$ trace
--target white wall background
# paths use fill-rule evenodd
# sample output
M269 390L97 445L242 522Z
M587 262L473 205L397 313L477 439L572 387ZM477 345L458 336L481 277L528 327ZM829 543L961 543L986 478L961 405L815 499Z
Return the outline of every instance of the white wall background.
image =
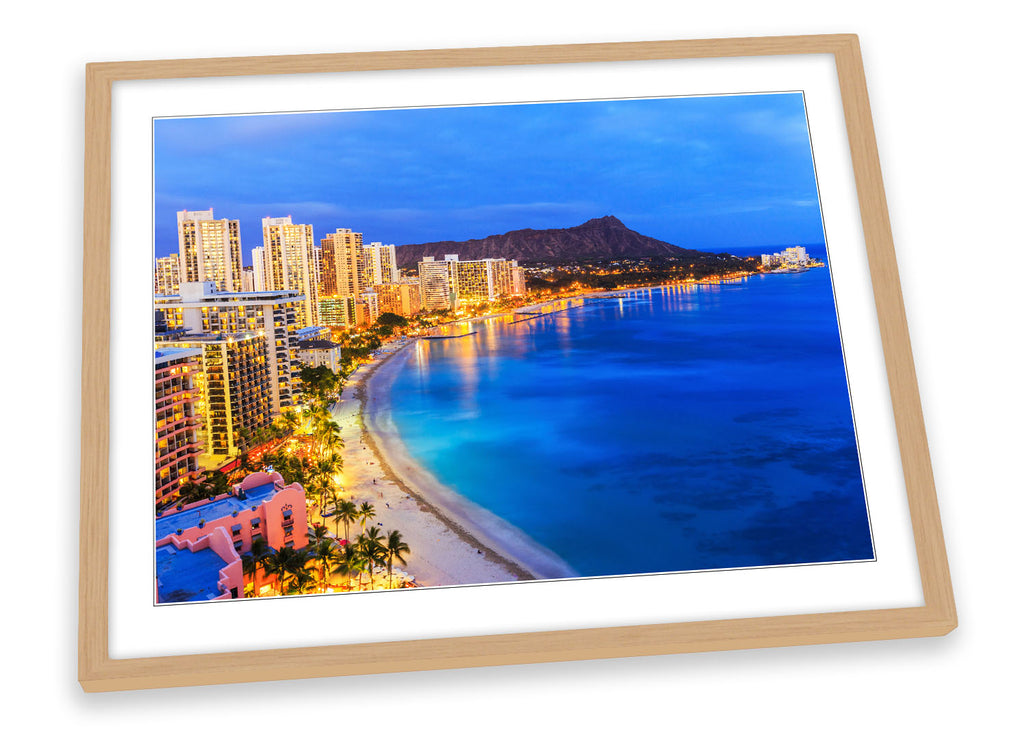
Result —
M20 517L24 526L3 537L3 719L20 733L157 734L214 727L273 734L305 721L312 732L398 731L407 734L629 733L659 728L672 733L746 734L989 733L1015 730L1022 650L1018 561L1022 482L1021 308L1019 303L1021 170L1019 12L1010 4L980 0L957 8L867 0L846 4L795 1L694 3L654 2L462 2L314 3L95 2L60 7L19 3L4 9L2 171L6 296L3 435L4 518ZM80 352L83 66L88 61L817 33L860 34L961 625L947 638L199 688L86 696L76 683L79 369Z

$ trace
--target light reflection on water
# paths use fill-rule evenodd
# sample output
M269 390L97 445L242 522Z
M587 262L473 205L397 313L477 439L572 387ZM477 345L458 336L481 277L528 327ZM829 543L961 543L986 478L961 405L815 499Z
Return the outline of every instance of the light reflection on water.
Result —
M412 454L450 487L519 526L586 576L868 558L872 555L851 415L827 269L807 273L722 283L633 290L608 299L566 300L537 309L543 316L519 314L455 327L464 337L421 342L392 389L395 421Z

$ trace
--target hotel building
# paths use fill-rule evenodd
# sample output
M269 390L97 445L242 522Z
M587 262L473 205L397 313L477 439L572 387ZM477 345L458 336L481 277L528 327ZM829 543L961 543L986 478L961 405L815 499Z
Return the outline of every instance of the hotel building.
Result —
M250 333L260 336L265 342L265 354L271 381L270 396L270 409L275 415L291 405L296 382L297 360L294 356L295 333L299 329L298 316L304 309L304 297L294 290L245 293L228 293L215 291L211 283L195 284L182 284L180 294L155 297L155 308L170 331L183 329L191 334L229 335L239 333Z
M318 314L317 302L319 265L317 261L312 225L292 223L291 216L273 218L267 217L262 219L263 233L262 267L263 273L262 288L267 291L295 290L306 297L300 316L302 326L315 325Z
M321 297L320 301L319 318L321 325L334 328L360 326L372 324L380 315L378 295L373 291L357 295L330 297Z
M330 296L322 296L319 305L319 321L321 325L336 328L356 325L356 314L355 305L357 300L355 296L344 297Z
M511 270L512 289L511 294L514 296L521 296L527 294L525 272L523 267L518 266L517 262L513 260Z
M265 272L264 255L264 251L263 247L256 247L251 250L251 254L253 263L253 291L261 292L266 290L264 276Z
M180 267L180 282L214 282L219 291L239 292L242 288L241 278L242 266L239 220L214 220L212 208L204 211L179 211L177 215Z
M374 290L378 298L380 313L388 312L407 317L411 316L421 311L422 306L419 281L404 281L392 283L375 285Z
M297 343L296 354L300 363L315 367L325 366L335 373L340 372L342 367L341 345L330 340L324 339L315 339L311 340L302 340Z
M365 290L375 285L392 283L398 281L399 275L394 244L384 245L378 241L363 247L363 260L360 271L360 285Z
M180 260L178 254L173 254L168 256L155 259L155 273L154 294L174 294L178 292L180 284Z
M196 410L200 399L200 391L192 378L202 373L202 350L198 348L163 348L155 353L155 501L159 503L174 496L183 482L187 481L198 468L197 460L204 447L197 433L204 420Z
M230 567L234 559L251 551L254 541L263 540L270 549L303 548L308 545L305 491L298 482L285 486L282 476L275 472L258 472L249 475L226 494L180 507L168 513L158 514L155 523L155 536L158 552L161 546L171 545L178 551L188 548L191 553L203 549L203 540L210 540L209 546L221 560L221 564L211 556L204 562L192 563L192 567L202 566L206 580L210 582L215 572L220 582L220 573L225 563ZM175 588L173 580L188 578L162 572L158 553L157 588L159 601L167 600L159 596L161 589L167 597ZM227 598L219 585L215 587L208 584L203 588L211 594L215 588L220 594L202 598ZM261 590L271 584L271 580L261 579ZM173 555L173 551L165 547L163 556ZM228 571L228 581L239 581ZM199 587L193 585L184 588L190 591ZM240 596L242 589L238 588L233 596ZM224 587L229 591L236 586L229 585Z
M515 294L517 279L525 294L525 279L521 269L515 261L491 258L460 262L458 255L448 254L443 261L437 261L432 257L426 257L419 263L420 287L422 306L425 310L454 309L463 303L472 304L491 302L503 297Z
M164 342L158 341L158 349L162 352L167 348L181 348L200 349L202 353L202 371L195 374L193 380L200 393L195 409L204 421L199 427L199 437L205 454L216 458L237 455L243 443L243 434L250 436L271 425L273 408L271 399L273 384L267 358L266 342L263 336L252 333L224 334L215 335L206 333L170 337Z
M488 258L474 261L458 261L456 267L456 293L458 303L473 303L490 302L511 293L512 282L511 264L503 259Z
M431 256L426 256L418 265L418 270L422 309L429 311L455 309L457 301L457 273L458 255L448 254L443 261L437 261Z
M329 234L321 240L320 273L320 295L327 297L345 297L358 295L362 290L361 269L365 261L363 253L363 242L362 233L355 233L350 229L338 228L335 233Z
M765 254L761 255L762 266L769 268L782 267L807 266L811 260L803 246L785 248L781 253Z

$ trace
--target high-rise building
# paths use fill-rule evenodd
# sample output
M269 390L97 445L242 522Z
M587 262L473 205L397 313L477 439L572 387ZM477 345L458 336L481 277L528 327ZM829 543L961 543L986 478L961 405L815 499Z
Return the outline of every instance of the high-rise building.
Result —
M253 291L261 292L266 291L264 275L265 274L264 251L263 247L256 247L251 250L253 265Z
M204 420L199 433L206 454L217 457L237 455L247 439L270 425L272 417L272 380L267 358L267 345L263 336L254 333L221 334L194 333L169 339L166 343L158 342L157 349L162 352L166 347L198 349L202 350L202 371L194 375L195 384L200 388L200 400L196 407Z
M513 260L511 270L512 285L511 294L515 296L521 296L527 293L525 273L523 267L518 266L517 262Z
M462 303L471 304L491 302L514 293L514 269L519 268L516 262L503 259L488 258L469 261L460 261L458 255L448 254L443 261L437 261L432 257L426 257L418 264L422 306L424 310L455 309Z
M155 259L155 273L154 294L173 294L178 292L180 283L180 262L178 253L168 256Z
M356 326L370 325L374 323L380 314L378 295L373 291L369 291L361 294L356 301Z
M341 327L354 326L356 322L356 307L357 297L353 295L348 297L328 296L321 297L319 306L320 324L329 327Z
M338 297L355 296L364 291L361 276L361 272L364 262L362 234L354 232L350 229L339 228L321 240L321 255L320 294L324 296Z
M251 292L255 291L255 283L253 266L244 266L242 274L242 292Z
M214 220L212 208L204 211L181 211L177 213L180 267L180 282L213 282L219 291L237 292L242 290L242 265L239 220Z
M448 254L443 261L437 261L431 256L425 256L418 266L422 309L429 311L455 309L457 302L457 277L458 255Z
M267 217L262 219L263 237L262 265L264 274L263 289L267 291L295 290L306 297L300 320L303 326L315 325L318 317L317 298L318 293L317 274L319 267L317 263L312 225L306 224L293 224L290 216L273 218Z
M304 297L294 290L271 292L237 293L216 292L211 283L195 284L183 284L179 294L156 297L155 308L168 330L184 330L191 334L231 335L237 333L250 333L258 335L266 344L266 357L271 384L268 390L271 411L275 414L292 405L297 381L297 359L294 354L297 331L300 327L297 316L304 311Z
M169 498L173 499L180 487L197 469L197 460L202 451L203 446L198 437L197 431L203 420L197 409L201 393L192 378L202 371L202 350L198 348L162 348L155 353L155 499L157 503Z
M455 289L458 303L473 303L490 302L511 293L511 264L504 259L487 258L478 260L457 262L456 273L456 285Z
M421 295L418 281L401 281L395 283L374 285L374 290L378 296L380 313L388 312L407 317L411 316L421 311Z
M379 242L374 242L363 247L363 261L361 267L360 285L364 290L378 284L386 284L398 281L399 275L394 244L384 245Z

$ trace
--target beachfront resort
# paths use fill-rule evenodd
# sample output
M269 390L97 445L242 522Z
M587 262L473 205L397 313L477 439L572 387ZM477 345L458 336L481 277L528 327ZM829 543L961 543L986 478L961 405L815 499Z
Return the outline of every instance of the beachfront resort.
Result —
M608 263L522 265L508 258L425 257L400 270L395 245L363 242L362 233L339 227L316 241L312 225L292 222L291 216L262 218L262 246L251 250L252 266L243 266L240 221L215 218L212 210L177 212L178 252L156 259L154 274L155 484L155 596L158 603L341 592L500 581L566 573L545 559L528 566L499 541L468 533L459 510L424 499L400 468L391 468L379 446L382 432L368 432L365 387L377 368L421 339L452 335L452 325L512 312L519 320L565 307L561 300L611 289L738 279L776 265L736 259L730 266L621 259Z
M399 272L394 244L363 243L362 233L340 227L315 241L312 225L292 222L291 216L262 218L263 246L251 250L252 266L243 266L240 221L215 218L212 210L177 212L178 252L156 259L154 272L155 488L156 600L161 603L415 586L415 577L400 567L412 551L400 532L379 519L405 499L384 499L385 478L362 478L355 465L370 466L358 435L341 440L359 427L359 417L349 417L344 430L338 421L343 384L358 368L391 354L395 346L464 315L526 302L525 272L513 259L460 260L455 253L437 261L425 257L412 275Z

